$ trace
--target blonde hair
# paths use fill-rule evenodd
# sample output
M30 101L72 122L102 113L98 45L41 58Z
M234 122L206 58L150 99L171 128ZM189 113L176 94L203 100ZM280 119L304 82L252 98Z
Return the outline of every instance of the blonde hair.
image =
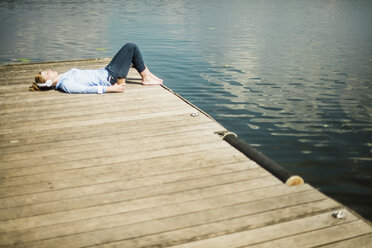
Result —
M36 84L45 83L46 81L41 74L42 73L41 71L35 75L35 81L29 88L30 91L35 91L48 90L51 88L44 87L40 87Z

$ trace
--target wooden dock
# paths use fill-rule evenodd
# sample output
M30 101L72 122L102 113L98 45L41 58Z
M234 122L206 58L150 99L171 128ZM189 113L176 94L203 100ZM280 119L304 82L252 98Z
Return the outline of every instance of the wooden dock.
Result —
M284 184L222 139L216 132L225 131L224 127L162 86L142 86L135 70L130 71L127 91L123 94L85 95L60 93L56 91L40 92L29 92L28 88L37 72L49 68L62 72L74 67L83 69L105 67L108 59L0 66L0 73L0 148L0 247L166 247L170 246L185 247L372 247L372 228L370 224L351 211L307 184L290 187ZM342 210L338 219L333 213Z

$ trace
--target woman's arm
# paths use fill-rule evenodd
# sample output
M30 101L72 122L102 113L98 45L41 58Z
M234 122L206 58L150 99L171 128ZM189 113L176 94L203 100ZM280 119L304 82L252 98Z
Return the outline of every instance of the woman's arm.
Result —
M103 86L99 85L97 86L90 86L81 84L77 84L73 82L67 81L65 81L59 85L58 89L59 89L67 93L93 93L97 94L110 93L121 93L125 91L125 83L124 85L120 85L116 84L108 86Z
M125 84L120 84L120 85L116 83L117 84L115 84L111 86L107 86L106 91L106 93L122 93L124 92L126 88Z

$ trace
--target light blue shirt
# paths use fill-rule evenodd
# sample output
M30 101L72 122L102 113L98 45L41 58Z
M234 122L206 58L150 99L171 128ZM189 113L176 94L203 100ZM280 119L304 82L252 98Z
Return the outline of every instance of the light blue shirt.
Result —
M109 74L107 70L103 68L95 70L83 70L74 68L62 74L59 80L56 85L55 89L61 90L67 93L96 93L101 94L106 93L106 88L111 85L108 80Z

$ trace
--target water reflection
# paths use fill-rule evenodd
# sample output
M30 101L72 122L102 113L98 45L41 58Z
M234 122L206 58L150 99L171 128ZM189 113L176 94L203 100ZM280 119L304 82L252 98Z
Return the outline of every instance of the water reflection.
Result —
M0 64L15 62L23 58L32 62L39 61L64 60L112 56L124 42L135 41L144 53L145 60L160 77L164 78L167 85L209 113L229 129L270 157L292 171L300 174L309 182L370 218L372 213L369 209L372 193L367 183L372 174L371 159L371 113L372 48L370 44L372 16L372 6L368 0L346 1L308 1L304 0L268 1L239 0L175 1L164 0L146 1L139 6L138 1L25 1L0 1L1 24Z
M107 16L102 14L101 10L106 8L100 0L92 4L92 1L65 2L57 1L2 1L0 4L2 20L0 25L2 34L1 37L1 46L0 53L1 63L15 62L21 58L25 58L32 61L37 61L46 60L50 61L68 59L90 58L96 56L96 48L103 47L107 49L108 45L103 32L107 27Z

